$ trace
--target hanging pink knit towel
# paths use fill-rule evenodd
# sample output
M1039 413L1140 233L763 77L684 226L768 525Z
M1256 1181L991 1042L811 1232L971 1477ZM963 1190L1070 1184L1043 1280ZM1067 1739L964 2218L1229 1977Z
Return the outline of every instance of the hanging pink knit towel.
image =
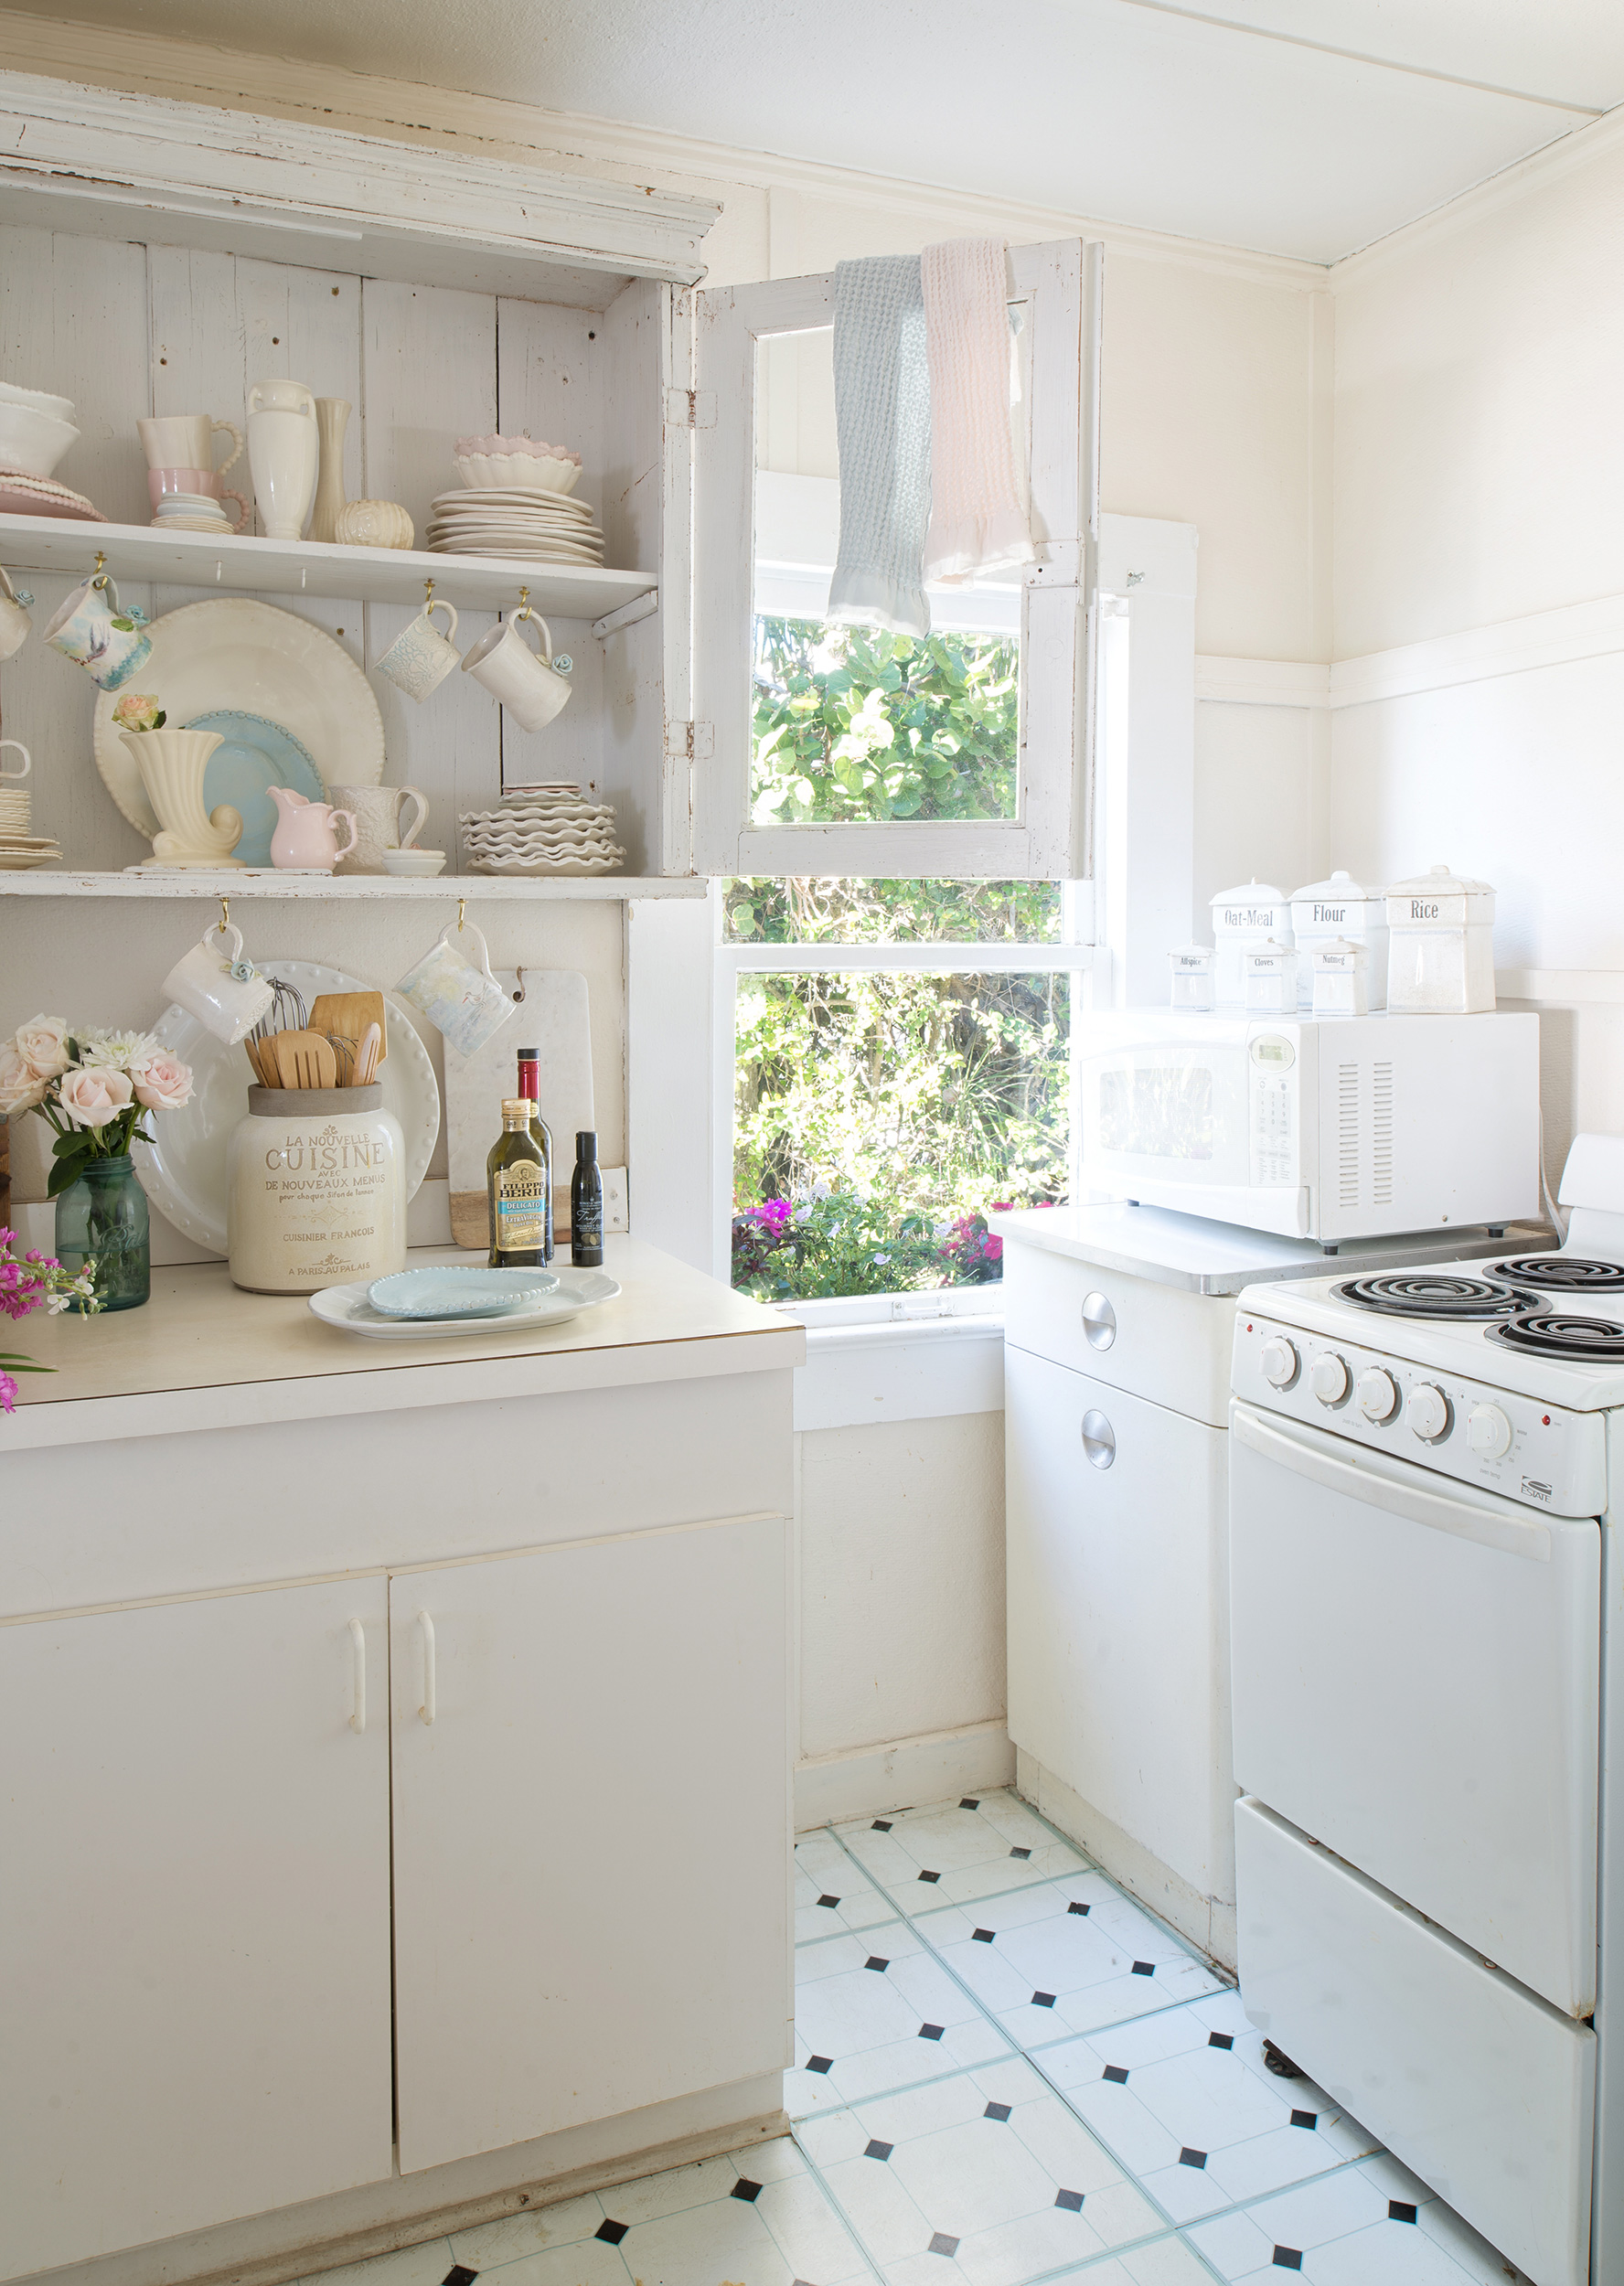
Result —
M968 238L926 246L921 259L930 384L932 513L923 567L926 582L963 580L974 572L1035 561L1026 490L1017 465L1011 433L1010 389L1011 361L1004 241Z

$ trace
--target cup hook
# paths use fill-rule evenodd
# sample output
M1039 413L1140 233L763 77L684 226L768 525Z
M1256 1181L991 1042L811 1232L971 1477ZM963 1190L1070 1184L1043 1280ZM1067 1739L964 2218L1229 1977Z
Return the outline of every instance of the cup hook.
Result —
M97 550L95 561L95 571L92 581L92 587L101 588L107 584L104 569L106 560L104 551Z
M529 590L527 585L520 588L519 606L513 615L515 621L535 617L529 604Z
M524 974L522 964L517 969L516 988L511 997L515 1004L523 1002L526 997L523 981Z
M465 899L459 897L458 905L457 929L460 934L463 930L465 925Z
M432 577L424 581L425 596L424 614L432 613L435 582Z
M222 893L219 897L220 912L219 933L224 934L229 932L230 926L230 918L229 901Z

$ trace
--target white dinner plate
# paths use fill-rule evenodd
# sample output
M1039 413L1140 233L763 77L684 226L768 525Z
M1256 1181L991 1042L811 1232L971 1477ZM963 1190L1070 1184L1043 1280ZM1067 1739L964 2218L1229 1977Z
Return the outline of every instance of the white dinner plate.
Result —
M223 597L177 608L155 620L149 628L153 651L130 687L158 695L171 727L183 727L199 715L228 710L261 717L290 733L307 752L326 785L379 785L384 768L384 738L380 711L363 670L332 635L294 614L251 598ZM148 839L159 830L135 763L122 741L112 712L122 691L101 694L92 718L94 754L99 772L124 817Z
M231 1131L247 1111L247 1088L255 1083L243 1045L227 1046L179 1005L171 1005L151 1027L155 1036L193 1069L194 1094L184 1110L155 1113L155 1145L134 1147L144 1189L165 1216L194 1242L220 1255L228 1252L227 1144ZM423 1179L439 1133L441 1110L438 1086L427 1050L392 994L384 994L389 1011L387 1054L378 1072L383 1106L400 1121L404 1139L408 1200L414 1196ZM293 985L309 1008L318 995L365 991L375 988L324 965L270 956L259 963L264 974Z
M535 509L544 505L570 518L590 519L596 514L595 505L575 496L510 487L451 490L434 497L431 505L435 513L475 507L510 507Z
M374 1310L368 1298L369 1280L324 1288L309 1297L309 1309L324 1322L347 1332L374 1339L404 1341L496 1335L546 1328L570 1320L587 1309L617 1298L622 1290L617 1281L599 1270L559 1268L557 1290L497 1317L460 1317L435 1320L390 1319Z

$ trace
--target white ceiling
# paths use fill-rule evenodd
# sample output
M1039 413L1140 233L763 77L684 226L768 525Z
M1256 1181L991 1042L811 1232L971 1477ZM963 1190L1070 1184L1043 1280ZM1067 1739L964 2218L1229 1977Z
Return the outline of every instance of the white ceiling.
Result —
M1136 0L67 0L69 18L142 29L678 132L758 153L777 154L1324 262L1352 251L1624 101L1624 6L1617 0L1239 0L1201 8Z

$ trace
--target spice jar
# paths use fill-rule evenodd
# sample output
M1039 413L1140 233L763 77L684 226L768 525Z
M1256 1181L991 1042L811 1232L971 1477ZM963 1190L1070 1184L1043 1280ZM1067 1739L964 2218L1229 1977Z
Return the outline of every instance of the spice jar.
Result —
M1171 950L1168 956L1170 973L1170 1005L1175 1010L1209 1011L1213 1010L1215 955L1213 947L1193 945Z
M405 1267L406 1191L403 1135L398 1120L383 1107L381 1084L357 1087L307 1090L249 1087L248 1114L232 1131L228 1148L228 1237L230 1274L238 1287L266 1293L311 1293L329 1285L385 1276Z

